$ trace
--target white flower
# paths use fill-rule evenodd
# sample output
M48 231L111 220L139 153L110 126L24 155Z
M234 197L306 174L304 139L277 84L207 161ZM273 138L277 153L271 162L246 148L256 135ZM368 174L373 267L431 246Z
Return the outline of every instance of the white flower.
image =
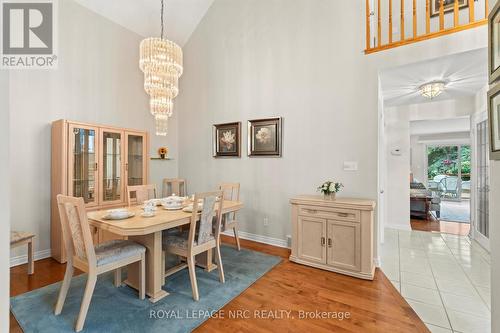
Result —
M259 130L256 135L256 139L261 143L263 144L268 143L271 141L271 133L270 129L264 127Z
M333 183L331 183L329 187L329 191L332 192L336 191L335 190L335 184Z
M233 144L235 143L235 134L230 131L225 131L224 133L223 131L223 136L220 140L223 145L226 146L227 149L231 149Z

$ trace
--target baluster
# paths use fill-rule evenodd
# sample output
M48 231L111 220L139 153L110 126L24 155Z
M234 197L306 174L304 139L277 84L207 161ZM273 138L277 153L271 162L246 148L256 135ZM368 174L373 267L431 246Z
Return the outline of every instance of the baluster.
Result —
M377 35L377 44L379 48L381 45L381 2L382 1L378 0L377 11L378 20Z
M400 23L400 38L402 42L405 38L404 23L404 0L401 0L401 6Z
M475 14L474 10L475 2L474 0L470 1L469 2L469 22L472 23L475 21Z
M389 44L393 43L392 42L393 29L392 12L392 0L389 0L389 37Z
M417 36L417 24L416 7L416 0L413 0L413 38L416 38Z
M370 9L369 0L366 0L366 48L367 50L371 48L371 44L370 39L371 39L370 28Z
M458 0L455 0L454 3L454 27L457 27L459 23L459 5ZM473 0L472 1L473 3Z
M439 24L440 30L444 30L444 0L438 0L440 1L439 16Z
M426 0L426 34L429 34L430 32L430 4L431 0Z

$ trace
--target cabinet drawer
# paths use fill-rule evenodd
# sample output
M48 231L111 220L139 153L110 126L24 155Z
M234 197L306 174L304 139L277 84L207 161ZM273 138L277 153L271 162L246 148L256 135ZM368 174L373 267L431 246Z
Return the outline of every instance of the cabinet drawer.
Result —
M340 220L344 221L359 222L360 220L360 210L355 210L336 208L323 207L315 206L299 205L299 215L304 216L316 217L330 219Z

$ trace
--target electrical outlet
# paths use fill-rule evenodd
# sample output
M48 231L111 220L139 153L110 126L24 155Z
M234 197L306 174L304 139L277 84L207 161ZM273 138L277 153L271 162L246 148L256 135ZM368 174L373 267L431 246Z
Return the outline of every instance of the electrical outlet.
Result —
M264 226L268 227L267 226L269 225L269 221L268 217L265 217L263 221Z

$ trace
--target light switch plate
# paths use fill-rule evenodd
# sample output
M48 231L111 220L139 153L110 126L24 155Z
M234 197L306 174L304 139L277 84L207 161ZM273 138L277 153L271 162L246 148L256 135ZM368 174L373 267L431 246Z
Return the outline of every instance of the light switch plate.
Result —
M357 171L358 169L358 162L354 161L345 161L343 165L344 172L345 171Z

